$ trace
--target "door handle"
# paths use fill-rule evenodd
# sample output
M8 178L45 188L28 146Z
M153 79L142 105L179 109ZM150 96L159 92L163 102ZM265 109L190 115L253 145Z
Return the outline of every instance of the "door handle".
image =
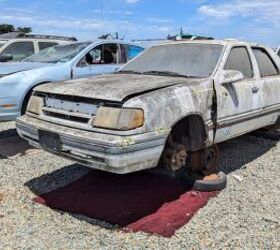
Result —
M251 89L253 94L257 93L259 90L259 88L258 87L254 87Z

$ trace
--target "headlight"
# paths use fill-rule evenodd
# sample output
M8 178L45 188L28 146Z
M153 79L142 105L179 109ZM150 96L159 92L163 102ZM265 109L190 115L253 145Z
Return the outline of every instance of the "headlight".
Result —
M32 95L29 100L27 108L27 112L28 112L38 115L40 114L40 111L43 106L44 101L42 97L38 96L36 96Z
M119 108L107 107L100 107L97 111L96 116L94 120L92 125L95 127L118 130L131 130L140 127L144 124L144 113L142 109Z

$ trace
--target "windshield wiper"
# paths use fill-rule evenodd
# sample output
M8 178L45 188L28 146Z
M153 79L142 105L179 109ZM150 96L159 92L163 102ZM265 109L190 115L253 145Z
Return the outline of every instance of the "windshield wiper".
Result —
M143 72L131 70L125 70L123 71L118 71L114 73L116 74L120 73L127 74L143 74Z
M175 72L167 71L146 71L142 73L144 74L151 75L166 76L180 77L189 78L200 78L196 76L187 75L183 75Z

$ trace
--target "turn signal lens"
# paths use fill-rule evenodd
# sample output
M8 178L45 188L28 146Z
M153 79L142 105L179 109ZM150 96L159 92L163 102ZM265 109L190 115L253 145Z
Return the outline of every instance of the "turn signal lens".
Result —
M16 107L16 104L4 104L0 106L3 108L11 108Z
M142 109L119 108L107 107L100 107L97 112L95 118L93 122L93 126L102 128L118 130L131 130L140 127L144 124L144 113Z

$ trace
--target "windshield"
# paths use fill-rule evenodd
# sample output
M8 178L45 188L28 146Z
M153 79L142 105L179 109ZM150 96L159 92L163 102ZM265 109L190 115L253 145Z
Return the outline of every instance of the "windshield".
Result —
M69 61L77 55L84 49L89 45L92 43L88 42L85 42L87 43L76 43L64 45L58 45L51 47L45 49L36 54L29 57L22 61L35 62L50 63L67 62Z
M123 67L120 72L129 72L141 74L154 74L161 75L161 73L165 73L167 75L179 76L194 77L209 77L213 72L217 64L224 46L210 44L188 43L184 44L172 44L152 47L145 52L140 56Z
M0 48L8 41L5 40L0 40Z

